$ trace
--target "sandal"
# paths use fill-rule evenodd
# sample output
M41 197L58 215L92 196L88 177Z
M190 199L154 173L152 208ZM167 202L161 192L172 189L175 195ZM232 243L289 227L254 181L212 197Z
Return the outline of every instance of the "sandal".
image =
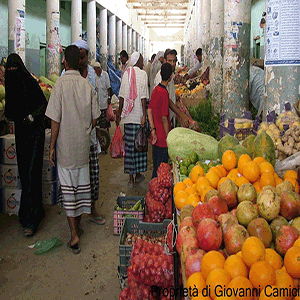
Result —
M100 217L91 217L91 218L90 220L98 225L104 225L106 223L106 219L102 216L98 216Z
M26 237L32 237L34 235L34 231L30 228L23 228L23 232Z
M77 243L73 245L72 246L70 240L67 244L68 249L74 253L72 254L79 254L81 250L79 246L79 243Z

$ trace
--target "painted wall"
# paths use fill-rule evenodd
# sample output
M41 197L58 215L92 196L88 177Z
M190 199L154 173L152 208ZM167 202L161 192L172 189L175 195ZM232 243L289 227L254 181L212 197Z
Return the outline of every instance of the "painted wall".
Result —
M6 0L0 0L0 33L1 31L0 40L0 58L4 56L7 57L8 53L8 1Z
M254 53L255 43L254 39L256 36L260 36L259 40L256 41L260 43L260 54L259 52L260 57L255 57L258 58L264 58L264 43L265 45L264 36L264 32L262 28L260 28L260 22L262 17L262 13L265 12L265 0L252 0L251 19L251 38L250 42L251 56L252 58Z

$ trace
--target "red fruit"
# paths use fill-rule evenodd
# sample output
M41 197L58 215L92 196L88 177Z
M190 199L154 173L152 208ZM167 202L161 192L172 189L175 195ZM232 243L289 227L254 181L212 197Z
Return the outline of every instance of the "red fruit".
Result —
M214 212L211 206L207 203L199 203L193 210L192 215L193 223L196 230L198 225L202 220L206 219L210 219L214 220L215 218Z
M288 220L290 221L291 220L300 215L300 197L297 193L290 191L284 191L281 195L280 210L280 214Z
M236 217L229 213L225 213L227 214L222 214L218 217L218 221L221 225L223 236L229 228L233 225L238 225L238 221Z
M196 272L200 272L201 268L201 262L202 258L206 252L204 250L200 249L192 249L188 255L186 259L185 267L186 269L186 278L189 278L190 275Z
M209 199L208 204L213 208L214 212L217 217L222 214L224 214L228 212L228 208L226 202L224 200L217 196L214 196Z
M221 184L219 188L219 195L226 203L228 207L228 209L231 209L237 206L238 204L237 194L238 188L235 184L235 183L230 180L227 180Z
M181 228L178 234L176 241L176 248L180 256L181 254L182 245L185 244L186 246L190 245L191 246L195 246L195 248L198 248L198 246L195 229L194 228L189 226L184 226L186 227Z
M299 236L299 232L294 226L284 225L280 227L280 228L277 232L275 244L275 248L277 252L283 256L284 256L288 249L292 247L294 243L298 238Z
M219 223L214 220L210 219L205 219L200 222L197 228L197 237L198 243L200 248L206 251L217 250L220 248L222 241L222 233L221 228Z
M192 217L186 217L180 224L179 230L183 227L188 226L193 227L193 224Z
M231 214L235 217L237 217L237 208L235 208L231 210L230 213Z
M224 256L225 260L226 260L228 256L227 256L226 252L222 249L219 249L218 252L219 252Z
M167 243L169 250L170 253L174 252L173 251L173 225L174 224L170 223L167 228Z
M225 232L224 237L225 248L228 254L230 255L238 253L241 249L244 242L249 236L249 235L246 229L241 225L233 225Z

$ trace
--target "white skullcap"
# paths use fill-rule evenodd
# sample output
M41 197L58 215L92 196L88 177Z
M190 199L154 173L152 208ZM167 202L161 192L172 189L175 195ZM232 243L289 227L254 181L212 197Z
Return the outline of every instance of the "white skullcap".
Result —
M83 40L78 40L73 43L72 44L72 45L76 45L79 49L84 49L88 51L89 53L90 49L87 42Z
M139 52L136 52L132 53L130 60L131 65L134 66L135 66L138 61L140 57L140 53Z
M159 51L156 56L157 60L162 57L164 57L164 52L163 51Z

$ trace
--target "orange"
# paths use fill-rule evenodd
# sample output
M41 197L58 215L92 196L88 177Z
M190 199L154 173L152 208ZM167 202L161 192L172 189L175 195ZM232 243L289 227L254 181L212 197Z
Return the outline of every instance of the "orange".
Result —
M281 270L276 270L275 273L275 283L278 288L282 288L284 292L285 291L288 291L289 287L292 290L294 287L294 281L292 277L285 271ZM288 293L286 293L282 295L288 300L292 300L293 297L288 295L290 294Z
M191 171L189 176L193 182L194 183L196 183L199 178L203 176L204 176L204 171L202 167L197 165L197 166L194 167Z
M199 294L201 293L202 295L202 291L205 287L205 281L201 273L200 272L196 272L189 276L189 277L186 282L186 288L189 290L191 287L191 291L195 288L197 289ZM192 292L189 296L191 298L192 296Z
M258 180L258 179L260 175L260 169L259 165L256 162L250 161L249 162L245 164L243 171L243 176L247 179L252 183Z
M201 201L204 202L205 197L208 191L213 190L214 190L214 188L210 186L208 186L205 188L204 189L201 195Z
M190 195L196 193L196 189L192 186L189 186L185 189L185 193L186 192Z
M257 157L252 160L257 163L259 166L262 162L266 162L265 158L261 157Z
M176 195L178 191L183 190L185 190L187 186L186 185L186 184L182 182L179 182L175 184L173 191L174 195Z
M284 179L289 178L291 178L298 179L298 175L296 171L292 170L287 170L289 171L286 171L284 175Z
M222 174L222 178L223 177L227 176L227 172L223 165L218 165L217 168L221 170Z
M210 181L210 185L214 188L217 188L217 185L220 179L220 178L217 173L212 170L211 170L204 176Z
M267 262L265 261L258 261L251 266L249 274L249 279L255 288L260 288L262 289L269 285L275 284L276 277L274 268Z
M239 173L243 174L243 169L246 163L247 163L252 160L251 157L247 154L242 154L239 159L238 162L238 169Z
M262 173L270 173L274 174L274 168L272 164L266 161L267 162L264 162L259 165L261 172Z
M300 278L300 247L294 246L293 245L286 253L284 259L284 265L286 269L287 273L293 277L298 278Z
M190 194L188 197L187 202L187 204L189 204L195 207L196 206L199 204L200 200L199 196L195 193L194 194Z
M228 290L237 291L244 291L244 293L238 292L237 296L235 297L239 300L252 300L254 299L252 289L253 291L253 286L249 279L245 277L239 276L234 278L233 278L227 287ZM249 292L250 290L251 292L251 293Z
M222 159L222 163L226 170L229 171L235 168L237 164L237 158L235 154L232 150L226 150L223 154Z
M263 188L265 186L272 185L270 186L276 187L276 182L273 174L266 172L261 174L260 183L261 188Z
M208 276L206 280L206 284L210 289L210 295L212 299L218 298L216 298L216 294L221 294L224 287L227 287L231 280L231 277L228 271L224 269L220 268L216 268L211 271Z
M218 175L221 179L223 176L224 178L223 173L219 168L216 167L218 166L213 166L215 167L211 167L209 170L209 171L213 171L218 174Z
M261 291L260 295L259 300L286 300L286 298L281 295L282 292L278 290L280 288L275 285L269 285L271 286L267 286L265 289L261 289Z
M201 177L197 180L196 185L196 189L198 194L201 195L205 187L210 186L210 181L205 177Z
M235 182L238 176L236 175L238 174L232 173L231 173L227 175L227 178L233 181L234 182Z
M300 248L300 238L299 238L294 242L293 246L296 246Z
M243 260L248 267L250 267L255 263L261 260L265 260L265 249L264 245L260 239L256 237L252 236L252 237L247 238L245 242L243 244L241 252L242 252L242 256Z
M274 176L275 178L275 182L276 186L283 182L283 180L278 176Z
M207 252L203 257L201 261L201 272L203 276L204 279L206 280L207 277L212 270L218 268L222 268L224 267L225 259L223 255L219 252L214 250Z
M241 257L238 255L230 255L225 261L224 265L224 269L228 271L232 279L239 276L248 277L248 269Z
M205 291L204 294L205 296L202 295L202 293L198 293L197 292L198 296L194 296L190 299L193 300L211 300L211 298L205 294ZM192 292L193 294L193 289ZM195 289L194 291L196 291Z
M294 187L295 188L295 192L299 194L299 185L296 179L294 178L289 177L283 180L286 181L290 181Z
M238 176L235 182L238 187L239 187L244 184L247 183L249 183L249 181L243 176L240 177Z
M260 185L260 181L257 181L253 183L253 185L259 195L261 193L262 189Z
M239 256L242 258L242 254L240 250L238 253L235 254Z
M239 172L237 168L233 168L235 169L230 170L228 174L233 174L231 173L238 175L239 175Z
M183 191L178 191L176 195L175 194L175 198L174 201L177 208L177 209L181 210L183 207L183 206L187 204L187 200L189 195L188 194L187 192Z
M183 180L183 183L187 186L192 186L193 185L193 181L189 178L187 178Z
M283 260L281 256L273 249L271 248L267 248L266 250L265 261L269 262L270 264L273 268L275 270L281 269L283 265Z
M219 181L217 187L218 191L219 189L221 184L227 180L229 179L226 177L222 177Z

